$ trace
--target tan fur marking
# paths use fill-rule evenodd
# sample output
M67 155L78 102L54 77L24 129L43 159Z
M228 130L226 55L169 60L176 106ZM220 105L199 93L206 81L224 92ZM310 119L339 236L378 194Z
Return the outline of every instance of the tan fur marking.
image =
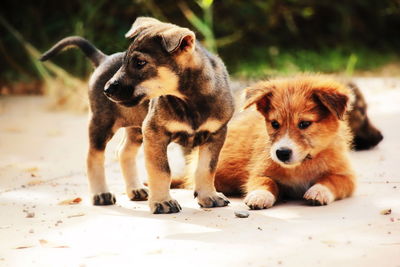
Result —
M221 128L222 124L221 121L213 119L209 119L201 125L200 126L198 130L199 131L208 131L212 133L217 131Z
M172 95L182 99L186 99L178 90L178 81L179 81L178 77L174 72L169 69L165 67L159 67L157 70L157 76L154 78L145 81L136 86L136 90L135 94L139 95L140 94L146 94L149 98L153 98L164 95Z
M177 121L167 121L165 125L166 130L172 133L183 131L188 133L193 135L194 131L191 126L190 126L186 123L181 122Z

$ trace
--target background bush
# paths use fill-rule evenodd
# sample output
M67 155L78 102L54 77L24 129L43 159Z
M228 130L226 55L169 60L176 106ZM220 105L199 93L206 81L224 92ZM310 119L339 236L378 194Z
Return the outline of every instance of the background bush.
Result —
M257 77L279 73L289 73L299 71L318 71L327 72L350 71L354 69L372 69L391 61L397 60L400 47L400 0L339 0L335 1L323 0L264 0L246 1L224 0L181 1L169 0L112 0L60 0L56 1L44 0L2 0L0 16L22 34L25 40L41 51L45 51L58 40L68 35L80 35L85 37L106 53L112 53L126 49L129 43L123 36L137 16L151 16L196 30L199 39L205 40L210 49L217 49L232 74L247 77ZM38 73L23 47L10 33L7 29L0 24L0 83L4 84L21 80L31 81L39 79ZM74 75L83 78L87 77L91 70L91 66L79 51L71 51L53 60Z

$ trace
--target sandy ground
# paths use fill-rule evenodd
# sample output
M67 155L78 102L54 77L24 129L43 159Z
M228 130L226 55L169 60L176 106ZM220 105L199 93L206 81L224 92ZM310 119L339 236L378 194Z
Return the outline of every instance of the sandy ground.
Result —
M400 266L400 141L400 79L359 78L357 82L363 90L370 105L369 113L373 121L383 132L385 139L378 147L370 151L353 153L351 157L359 178L359 185L354 197L321 207L309 207L300 201L284 203L267 210L249 212L251 217L244 219L235 218L234 211L247 209L240 199L232 199L230 206L224 208L200 209L189 190L173 190L172 194L183 207L182 213L167 215L150 215L146 202L130 202L123 192L122 176L114 152L121 136L119 132L108 147L106 168L110 187L117 197L118 205L106 207L92 207L88 195L85 165L87 142L87 116L63 112L49 112L44 97L0 97L0 266L133 266L138 264L172 266L381 266ZM174 170L179 171L182 160L176 148L172 147L171 154ZM60 202L82 197L82 202L74 205L64 205ZM391 214L381 215L383 209L392 209ZM145 176L142 158L139 171Z

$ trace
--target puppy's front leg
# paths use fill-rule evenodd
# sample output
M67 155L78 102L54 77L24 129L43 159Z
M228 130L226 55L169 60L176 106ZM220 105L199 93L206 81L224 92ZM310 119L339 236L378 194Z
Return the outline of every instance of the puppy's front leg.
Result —
M318 206L322 205L326 205L338 199L349 197L353 192L355 188L355 176L351 174L346 175L330 174L326 174L317 180L315 184L307 190L303 198L306 199L310 205Z
M169 190L171 182L170 171L167 155L167 147L169 143L169 137L165 134L157 130L150 126L151 127L144 127L143 134L143 140L145 159L146 168L148 175L148 183L150 191L149 198L150 211L155 214L176 213L181 210L179 203L170 196Z
M198 165L195 174L195 190L194 195L198 198L198 202L201 207L206 207L206 208L227 206L230 202L222 193L216 192L214 183L216 168L220 152L225 140L227 128L225 125L224 127L217 132L217 133L210 136L208 142L200 146L199 150L199 154Z
M247 193L244 201L247 206L251 209L256 210L269 208L273 206L276 201L278 197L279 191L278 186L271 178L262 176L257 176L255 177L250 177L246 184L245 188Z

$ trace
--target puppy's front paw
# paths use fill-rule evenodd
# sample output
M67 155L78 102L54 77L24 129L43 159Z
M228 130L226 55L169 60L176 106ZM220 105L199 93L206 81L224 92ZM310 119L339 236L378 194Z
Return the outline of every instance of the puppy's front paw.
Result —
M222 193L214 192L206 194L199 193L195 190L194 196L198 198L198 204L203 208L207 208L220 207L227 206L230 202Z
M116 199L114 195L112 193L106 192L108 193L102 193L94 195L92 201L93 199L93 205L100 205L98 206L105 205L112 205L116 203Z
M248 193L244 200L245 203L250 209L255 210L264 209L272 207L276 201L275 197L270 191L261 189L262 190L255 190Z
M162 214L177 213L182 210L181 206L179 204L176 200L172 199L168 199L170 200L167 200L159 202L154 201L150 201L150 208L152 213L155 214Z
M144 188L127 189L127 196L128 196L130 200L135 201L144 201L148 199L149 191L148 189L143 187Z
M307 190L304 196L304 199L306 199L309 205L317 206L330 204L331 203L335 200L335 198L333 194L329 188L321 184L316 184Z

